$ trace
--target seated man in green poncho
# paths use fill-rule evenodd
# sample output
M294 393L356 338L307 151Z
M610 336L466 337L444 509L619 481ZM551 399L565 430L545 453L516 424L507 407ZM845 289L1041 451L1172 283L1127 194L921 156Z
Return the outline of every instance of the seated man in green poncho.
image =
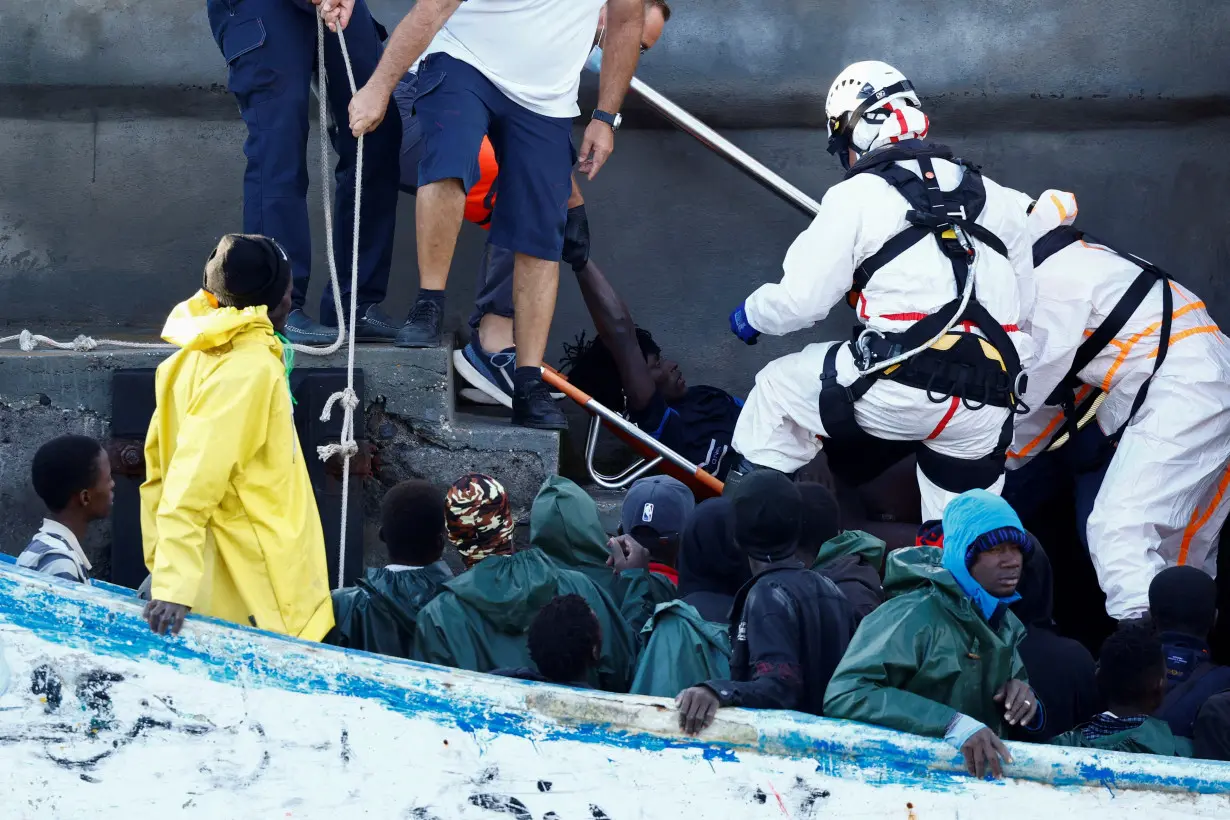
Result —
M1126 621L1102 644L1096 676L1099 692L1107 709L1088 722L1052 740L1052 744L1056 745L1171 756L1188 757L1192 755L1191 741L1174 736L1167 722L1150 716L1162 705L1166 690L1167 670L1161 637L1151 625L1138 621Z
M890 555L884 586L890 599L864 619L827 688L824 704L825 716L869 723L925 736L944 738L964 754L968 771L981 778L988 772L1001 776L1001 759L1011 763L1011 756L1000 740L1001 731L1036 733L1045 729L1045 712L1029 685L1017 648L1026 631L1007 606L1019 599L1015 591L1033 545L1008 503L984 490L973 490L952 500L943 512L944 548L924 547L898 550Z
M637 651L635 637L612 597L583 571L569 568L543 551L548 544L557 556L575 542L579 531L589 531L585 513L593 508L593 501L571 482L553 476L544 484L531 509L532 544L509 555L493 555L480 561L472 569L445 584L444 590L419 613L413 657L426 662L481 672L532 666L527 637L533 620L548 602L560 595L577 594L589 604L601 627L601 659L590 683L607 691L627 692Z
M414 480L400 483L387 492L382 500L380 536L388 551L390 563L385 567L369 569L356 585L335 591L332 596L336 626L325 640L335 645L404 658L411 658L416 620L419 612L453 576L442 558L445 541L445 497L443 492L426 481Z

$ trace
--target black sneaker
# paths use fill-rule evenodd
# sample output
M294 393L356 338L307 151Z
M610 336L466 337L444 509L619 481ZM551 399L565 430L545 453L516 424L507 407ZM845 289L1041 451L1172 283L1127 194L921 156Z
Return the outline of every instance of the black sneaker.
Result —
M301 309L293 309L288 317L282 334L293 344L316 346L327 346L331 344L337 339L338 331L337 327L327 327L314 320Z
M551 393L545 382L539 378L528 382L514 390L512 400L512 424L519 426L548 430L565 430L569 427L566 417L556 406Z
M391 342L398 336L399 328L376 304L371 304L364 309L360 309L355 328L355 338L357 342Z
M441 305L431 300L418 300L415 304L406 322L397 334L394 344L398 347L407 348L432 348L441 346L443 313Z

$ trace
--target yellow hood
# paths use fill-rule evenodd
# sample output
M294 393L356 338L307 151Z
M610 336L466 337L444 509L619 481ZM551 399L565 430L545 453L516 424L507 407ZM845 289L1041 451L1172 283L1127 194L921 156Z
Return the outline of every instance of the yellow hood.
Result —
M280 356L281 346L274 335L274 329L268 317L268 309L264 305L240 309L215 306L213 297L202 289L189 299L176 305L167 319L161 335L164 340L187 350L210 350L230 343L237 337L249 331L254 331L267 335L270 345L278 347L276 351Z

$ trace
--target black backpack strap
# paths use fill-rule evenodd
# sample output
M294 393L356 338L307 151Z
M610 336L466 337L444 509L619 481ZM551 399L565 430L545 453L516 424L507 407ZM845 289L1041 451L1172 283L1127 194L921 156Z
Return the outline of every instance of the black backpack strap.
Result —
M1155 378L1167 355L1171 334L1173 314L1173 296L1170 282L1163 276L1161 280L1163 285L1162 300L1162 314L1157 356L1155 357L1153 370L1139 389L1126 420L1109 438L1112 445L1116 445L1146 399L1151 382Z
M1138 392L1126 421L1109 438L1112 445L1117 443L1145 400L1151 382L1167 355L1173 320L1173 295L1170 285L1171 277L1155 265L1133 255L1121 252L1069 226L1053 230L1034 245L1035 266L1077 241L1095 244L1141 268L1140 272L1106 318L1078 348L1072 364L1065 378L1047 399L1046 404L1063 406L1065 422L1052 441L1056 441L1066 433L1070 436L1076 433L1079 420L1074 393L1081 383L1079 375L1120 332L1158 282L1162 282L1162 313L1158 351L1152 371Z
M890 239L880 249L865 260L854 271L854 286L856 290L864 289L874 274L888 263L931 235L933 231L920 226L910 226Z
M1067 247L1083 238L1083 232L1071 226L1061 226L1049 232L1033 244L1033 259L1035 268L1040 266L1052 256Z
M873 378L859 377L852 385L844 386L838 383L837 356L845 344L832 344L825 355L820 376L821 386L818 409L827 437L852 440L869 435L858 425L854 412L854 402L861 398L872 386Z
M894 163L917 159L922 156L954 160L953 151L946 146L914 139L887 145L863 155L847 172L844 178L849 179L863 172L874 171L878 173L886 166L891 167Z
M946 148L943 153L908 150L888 151L882 148L884 152L874 163L851 173L872 172L893 186L912 207L906 216L911 225L890 239L876 252L862 262L854 272L853 290L862 291L876 272L929 235L935 236L945 254L953 260L953 271L959 294L963 292L971 259L954 234L947 239L943 234L958 225L971 236L983 242L1000 255L1007 257L1007 247L993 232L974 221L985 203L985 190L976 166L954 159ZM939 184L932 161L932 156L959 162L966 169L967 179L962 182L970 191L972 213L953 212ZM922 177L893 163L911 159L918 161Z

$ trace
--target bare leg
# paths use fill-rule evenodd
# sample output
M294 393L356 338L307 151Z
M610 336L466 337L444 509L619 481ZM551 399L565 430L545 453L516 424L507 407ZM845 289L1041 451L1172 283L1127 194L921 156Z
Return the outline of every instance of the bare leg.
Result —
M464 216L465 194L460 179L444 179L419 188L416 197L416 219L417 247L420 287L430 290L445 290L458 236ZM552 292L552 305L555 300Z
M515 346L514 319L494 314L483 314L478 329L479 343L483 351L489 354L493 354Z
M556 301L559 273L559 262L546 260L517 253L515 262L514 287L515 337L519 367L537 367L542 364Z

